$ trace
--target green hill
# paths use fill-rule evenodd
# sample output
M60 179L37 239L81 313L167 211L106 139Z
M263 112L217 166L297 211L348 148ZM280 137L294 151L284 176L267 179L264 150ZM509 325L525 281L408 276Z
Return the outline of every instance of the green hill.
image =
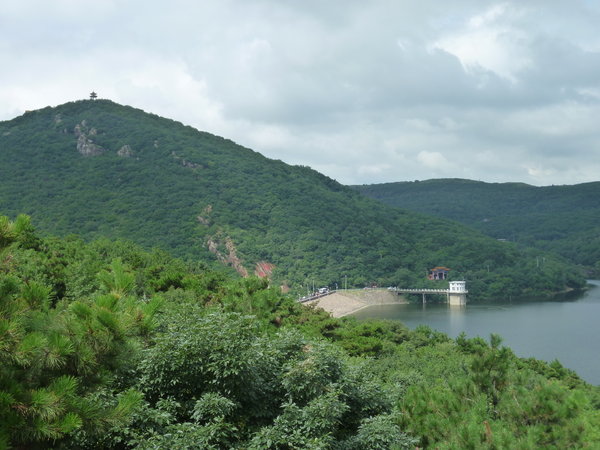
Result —
M14 217L19 213L30 214L41 231L62 235L76 233L87 239L102 237L131 239L147 248L158 246L175 255L212 264L221 262L244 274L271 272L271 279L300 293L315 285L364 286L372 283L417 286L426 285L425 272L436 265L451 267L451 278L467 278L472 298L551 292L583 285L583 278L571 267L555 257L493 240L454 222L395 209L368 198L309 168L292 166L265 157L227 140L136 109L104 100L84 100L30 112L12 120L0 123L0 213Z
M576 263L600 269L600 182L573 185L537 187L521 183L488 183L459 179L439 179L423 181L391 183L374 185L354 186L357 191L391 205L458 221L470 226L490 236L556 252Z

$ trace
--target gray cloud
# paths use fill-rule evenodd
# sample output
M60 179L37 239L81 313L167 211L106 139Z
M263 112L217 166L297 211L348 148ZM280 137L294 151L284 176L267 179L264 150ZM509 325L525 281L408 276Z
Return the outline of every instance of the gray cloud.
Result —
M600 10L595 2L558 0L504 1L458 0L449 4L437 1L309 1L175 0L170 2L59 0L53 2L26 0L3 6L0 15L0 55L5 69L0 73L0 119L8 119L27 110L84 97L94 88L103 97L141 108L229 138L269 156L294 164L308 165L344 183L366 183L456 176L492 181L522 181L534 184L563 184L597 180L600 169L600 131L595 124L600 111L600 36L597 32Z

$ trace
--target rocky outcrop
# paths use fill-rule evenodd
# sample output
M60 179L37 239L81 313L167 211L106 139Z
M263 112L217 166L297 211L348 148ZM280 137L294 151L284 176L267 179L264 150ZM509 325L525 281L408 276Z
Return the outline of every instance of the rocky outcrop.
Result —
M211 224L210 218L210 214L212 211L212 205L209 205L205 208L204 208L201 214L197 216L197 218L198 222L206 226L210 226Z
M261 261L261 262L256 263L254 274L259 277L261 278L265 278L270 279L273 271L275 269L275 265L272 264L265 261Z
M128 158L133 156L133 151L129 145L127 144L125 145L124 145L117 151L117 155L121 157L126 157Z
M84 156L95 156L103 153L107 150L94 143L92 139L88 136L94 136L97 134L97 130L94 128L88 128L85 120L79 124L74 127L74 132L77 137L77 151Z
M96 145L93 141L83 134L79 136L77 143L77 148L78 152L84 156L93 156L101 154L106 151L102 146Z
M199 168L203 168L205 167L201 164L195 163L185 159L181 157L174 152L171 153L171 154L173 158L179 162L182 166L194 169Z
M230 237L226 236L221 240L222 236L219 232L217 234L207 239L207 246L209 251L214 254L221 263L231 266L243 277L248 277L248 271L243 265L241 260L237 257L235 245ZM218 249L222 246L225 246L226 254L225 254Z

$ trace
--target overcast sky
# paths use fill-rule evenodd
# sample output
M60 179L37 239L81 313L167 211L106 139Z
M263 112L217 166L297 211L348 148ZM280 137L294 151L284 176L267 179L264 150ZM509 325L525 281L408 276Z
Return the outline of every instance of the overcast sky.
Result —
M5 0L0 7L0 120L10 119L28 110L84 98L94 89L99 96L177 120L201 130L227 137L268 157L313 168L347 185L449 177L460 177L492 182L519 181L536 185L569 184L600 180L600 0L526 0L501 2L481 0L254 0L93 0Z

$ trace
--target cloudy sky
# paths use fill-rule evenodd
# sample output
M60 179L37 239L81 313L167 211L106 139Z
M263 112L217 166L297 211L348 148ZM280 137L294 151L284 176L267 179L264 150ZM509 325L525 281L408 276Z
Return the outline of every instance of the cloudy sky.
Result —
M347 185L448 177L460 177L492 182L519 181L537 185L568 184L600 180L600 0L530 0L508 1L466 0L168 0L5 0L0 7L0 120L10 119L28 110L84 98L94 89L99 96L177 120L197 128L230 138L271 158L311 167Z

